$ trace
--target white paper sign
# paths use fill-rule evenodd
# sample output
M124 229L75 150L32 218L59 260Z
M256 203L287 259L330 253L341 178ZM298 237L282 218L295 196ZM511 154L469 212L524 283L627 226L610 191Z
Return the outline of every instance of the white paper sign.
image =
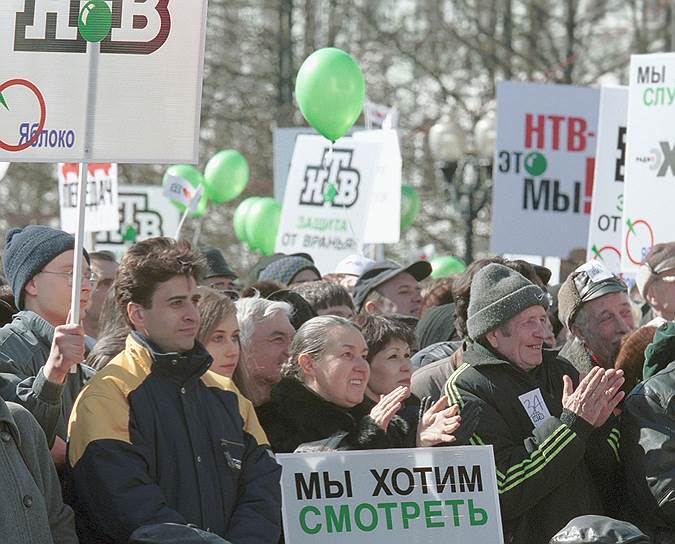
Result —
M118 196L118 186L117 165L109 163L88 163L87 168L87 190L85 202L85 232L96 232L114 230L119 229ZM76 163L59 163L57 167L59 188L61 229L70 233L76 233L78 215L77 211L78 199L79 169L80 165Z
M84 39L78 28L78 18L86 26L93 5L87 1L47 0L3 0L0 6L0 160L39 162L81 162L177 163L197 161L207 0L156 0L141 2L133 0L107 1L112 14L110 31L100 43L100 52L92 61L87 51L94 46ZM88 126L86 114L88 104L91 109Z
M566 257L572 249L586 246L592 192L599 91L595 89L560 85L546 85L504 81L497 84L497 138L495 154L492 222L491 253L514 253Z
M535 428L540 426L551 415L541 393L540 389L537 388L519 396L518 398L526 411L528 416L531 420Z
M282 513L286 544L403 544L437 542L451 544L482 543L503 544L494 459L491 446L476 446L360 451L308 454L277 454L276 459L282 466Z
M180 215L176 207L163 196L161 186L147 185L121 185L119 189L119 230L99 233L96 238L96 250L102 250L107 249L119 255L123 253L126 248L134 242L157 236L173 236L178 226Z
M626 133L628 101L628 87L604 87L601 89L593 193L587 252L587 259L600 260L614 274L621 274L621 221L623 209L623 195L625 171Z
M632 55L630 70L626 164L626 175L624 191L624 208L622 220L622 258L621 267L624 272L635 272L651 247L656 243L669 242L675 239L675 214L672 207L675 202L675 139L672 128L675 118L675 53L648 55Z
M341 138L330 152L331 144L325 138L317 136L298 136L287 183L276 244L276 251L285 253L304 252L311 254L319 270L323 273L331 272L342 259L358 251L364 241L367 222L372 200L372 195L383 146L381 142L366 141L348 137ZM332 186L336 194L331 195Z

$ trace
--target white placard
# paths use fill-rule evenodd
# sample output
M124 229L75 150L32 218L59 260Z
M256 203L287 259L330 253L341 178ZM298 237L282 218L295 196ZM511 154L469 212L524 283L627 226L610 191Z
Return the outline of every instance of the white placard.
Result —
M625 169L626 135L628 100L628 87L623 87L601 87L593 194L587 251L587 259L600 260L614 274L621 274L621 221L623 209L623 196Z
M675 239L675 214L672 207L675 202L675 142L672 127L675 122L675 54L635 55L631 57L629 89L628 119L624 193L624 207L622 221L622 258L621 267L624 272L636 272L639 265L654 243L669 242Z
M599 91L595 89L560 85L547 85L504 81L497 84L497 137L495 153L492 222L491 253L514 253L566 257L571 250L586 245L592 192Z
M304 252L311 254L319 270L323 273L331 272L342 259L357 252L363 243L372 197L376 174L383 148L383 143L343 137L331 148L330 142L323 137L302 135L297 138L287 182L276 244L276 251L285 253ZM336 187L337 193L332 200L324 198L330 185Z
M99 233L96 238L96 250L112 250L116 255L121 255L129 245L136 241L140 241L157 236L173 236L177 229L180 217L178 210L162 193L162 187L151 185L121 185L119 189L119 230Z
M88 163L87 168L87 191L85 203L86 209L84 231L89 232L97 232L115 230L119 229L119 214L117 165L109 163ZM59 188L61 229L70 233L76 233L78 215L77 211L79 176L79 163L59 163L57 167Z
M83 39L78 29L78 14L88 1L46 0L2 0L0 7L0 161L61 162L196 163L198 156L198 141L207 0L156 0L141 2L133 0L106 1L112 12L112 26L97 55L88 55L93 46ZM88 139L85 134L87 105L90 109Z
M451 544L482 543L503 544L494 459L491 446L476 446L359 451L309 454L277 454L276 459L282 466L282 513L286 544L403 544L437 542Z

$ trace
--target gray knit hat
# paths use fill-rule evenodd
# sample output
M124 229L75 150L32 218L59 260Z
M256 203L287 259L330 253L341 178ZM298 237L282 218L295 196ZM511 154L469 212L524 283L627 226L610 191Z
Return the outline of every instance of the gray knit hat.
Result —
M4 273L12 290L17 308L23 310L24 301L23 290L25 285L53 259L62 253L74 249L74 240L73 236L63 231L46 226L38 225L29 225L23 228L14 228L7 233L3 261ZM90 261L85 249L84 254L87 261Z
M529 307L538 305L547 307L548 303L543 290L532 283L519 273L501 264L491 263L477 272L472 281L470 291L470 301L468 309L467 332L470 339L477 340Z

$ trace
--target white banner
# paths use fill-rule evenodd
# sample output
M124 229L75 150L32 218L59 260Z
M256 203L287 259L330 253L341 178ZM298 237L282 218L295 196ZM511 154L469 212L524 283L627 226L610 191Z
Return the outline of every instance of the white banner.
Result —
M623 200L628 99L628 87L602 87L600 93L600 102L593 192L587 252L587 260L596 259L601 260L612 273L618 275L621 271L621 221L623 209Z
M0 6L0 161L60 162L196 163L198 156L198 142L207 0L176 1L160 0L140 2L133 0L107 0L104 4L87 0L2 0ZM109 28L108 33L96 39L90 20L102 22ZM97 44L86 41L100 39L100 53L94 54Z
M287 253L306 252L312 255L321 273L332 272L337 264L348 255L356 253L366 239L369 214L373 213L388 225L395 222L395 231L382 232L376 224L372 228L373 235L366 240L372 243L384 241L377 234L398 240L400 205L400 173L387 185L385 177L396 168L386 166L386 160L396 164L396 159L388 153L392 144L387 135L388 131L377 131L381 136L343 137L331 152L331 144L325 138L317 136L298 136L289 172L276 244L276 251ZM378 194L379 200L375 206L374 193Z
M399 115L398 111L395 107L391 107L367 101L364 103L364 114L366 129L375 129L379 128L386 129L394 129L398 128L399 119Z
M514 253L566 257L572 249L584 247L587 241L593 182L595 146L599 93L597 89L558 85L547 85L504 81L497 84L497 137L495 153L492 222L491 253Z
M624 196L624 207L622 221L622 258L621 267L624 272L636 272L639 265L654 243L669 242L675 239L675 214L672 209L675 198L675 142L672 127L675 122L675 54L635 55L631 57L629 89L628 120Z
M85 232L97 232L115 230L119 229L117 164L105 163L88 163L87 168L87 183L85 205ZM80 163L60 163L57 165L60 203L60 215L61 229L70 233L76 233L78 215L77 211L78 197L79 171Z
M308 454L277 454L276 459L282 466L282 515L286 544L411 544L437 542L448 544L482 543L499 544L503 542L492 446L476 446L340 452Z
M98 233L96 240L96 250L111 250L117 255L121 255L128 246L135 242L158 236L172 237L176 232L180 218L180 214L175 206L162 195L162 186L148 185L121 185L119 189L119 228L115 231Z

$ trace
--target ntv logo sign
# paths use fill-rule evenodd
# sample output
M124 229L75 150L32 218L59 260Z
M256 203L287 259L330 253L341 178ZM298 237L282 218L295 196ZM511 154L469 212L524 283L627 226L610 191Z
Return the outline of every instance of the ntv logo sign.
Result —
M16 13L14 45L14 51L41 52L86 53L87 43L77 30L82 6L92 3L88 0L24 0L24 11ZM142 2L130 0L107 0L106 4L111 7L112 21L110 31L101 42L100 49L101 53L148 55L158 50L167 40L171 27L171 18L168 8L169 0L146 0Z
M359 195L360 174L358 170L352 167L353 149L334 149L332 158L327 165L327 157L330 151L328 147L322 151L322 157L319 165L310 165L306 167L299 203L303 205L322 206L326 203L325 195L327 189L331 185L337 189L337 194L329 204L334 207L350 208L357 202Z

